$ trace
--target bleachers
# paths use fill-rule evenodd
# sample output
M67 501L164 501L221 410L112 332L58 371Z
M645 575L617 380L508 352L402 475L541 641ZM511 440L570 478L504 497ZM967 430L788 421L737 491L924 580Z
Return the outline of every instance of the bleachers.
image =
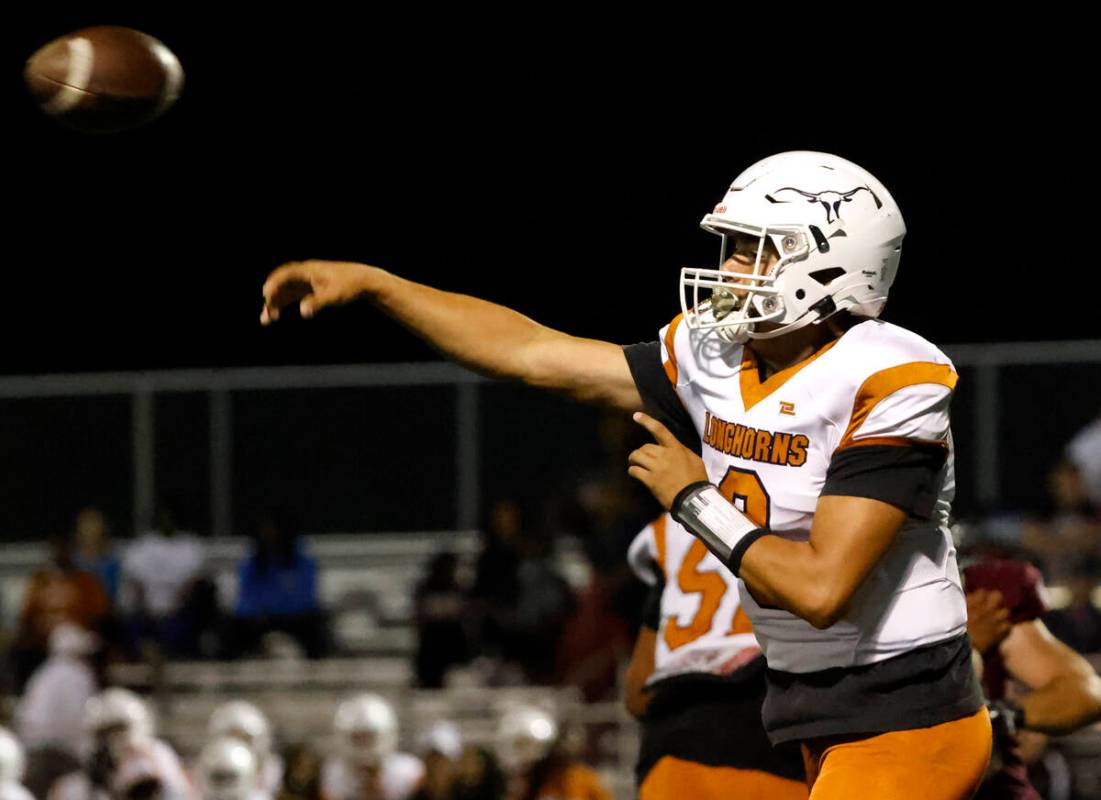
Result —
M412 622L412 593L427 560L442 549L457 553L466 568L471 566L478 550L477 535L471 531L415 534L331 535L306 537L311 551L319 559L321 599L333 614L334 630L345 657L317 661L278 659L229 662L173 662L156 667L146 664L121 664L111 667L111 681L134 688L152 699L162 734L190 757L203 744L209 713L226 699L237 698L252 700L270 716L283 742L307 740L323 748L330 744L332 715L338 702L356 691L376 691L393 702L402 720L402 747L415 750L416 736L435 720L446 718L457 723L468 742L490 744L499 711L511 702L535 702L549 706L565 720L589 731L596 745L591 754L618 798L633 797L633 767L638 745L638 728L619 703L584 704L573 689L481 686L475 670L459 671L451 688L437 691L414 690L411 658L416 637ZM1079 797L1101 799L1101 725L1052 742L1073 774ZM0 553L0 596L9 625L18 610L26 577L46 559L45 544L6 545ZM236 593L235 565L245 551L244 539L210 541L209 570L218 583L223 606L229 608ZM559 563L574 584L583 584L588 577L577 543L566 541L559 547ZM1090 661L1101 668L1101 654Z

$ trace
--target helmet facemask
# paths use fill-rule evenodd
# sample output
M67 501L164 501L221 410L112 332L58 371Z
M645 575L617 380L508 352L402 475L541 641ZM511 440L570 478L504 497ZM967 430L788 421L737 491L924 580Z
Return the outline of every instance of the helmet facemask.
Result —
M715 330L720 340L736 343L777 337L811 324L822 323L841 310L872 318L879 316L896 273L905 226L896 203L879 181L857 165L830 154L799 151L775 155L756 163L737 177L720 204L700 222L703 229L722 237L719 269L682 269L681 274L681 302L684 321L690 330ZM751 237L759 244L753 270L746 273L723 271L734 236ZM766 245L774 246L778 260L769 268L763 257Z

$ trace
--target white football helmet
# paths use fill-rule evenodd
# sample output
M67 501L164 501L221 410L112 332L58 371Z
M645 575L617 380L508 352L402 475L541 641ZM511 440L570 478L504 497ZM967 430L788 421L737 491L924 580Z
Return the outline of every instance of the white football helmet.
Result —
M220 705L211 715L208 726L208 733L214 738L231 737L241 740L248 746L260 762L270 754L272 746L271 728L268 719L259 708L247 701L235 700Z
M418 737L418 749L420 754L437 753L453 760L458 760L462 753L462 735L458 726L450 720L438 720Z
M866 170L842 158L824 153L797 151L777 154L754 164L737 177L720 204L701 221L701 228L721 236L720 268L733 251L729 246L734 234L758 238L753 272L744 274L712 269L684 268L681 273L681 303L688 329L715 329L724 340L741 343L748 338L772 338L812 323L822 322L840 310L849 310L860 316L879 316L897 272L905 226L900 210L884 186ZM772 242L780 261L765 275L765 241Z
M110 688L90 698L85 705L83 725L85 733L95 742L103 743L117 762L121 762L126 754L152 739L154 735L154 730L152 714L144 701L131 691L121 688Z
M347 762L367 766L376 766L397 749L398 741L398 722L395 712L389 703L377 694L364 693L345 700L339 705L334 718L334 728L337 736L340 755Z
M94 634L74 624L65 622L56 625L51 632L48 643L49 651L52 656L57 656L78 659L92 655L96 650L98 645L97 638Z
M498 758L505 771L514 774L525 770L547 755L558 737L559 727L555 718L548 712L538 707L523 705L508 709L500 718L496 738L496 747Z
M211 741L202 749L199 759L199 777L200 789L204 800L247 800L256 792L259 780L259 768L258 761L251 748L237 737L221 737Z
M20 742L8 729L0 727L0 785L7 784L16 784L22 782L25 766L25 755L24 750Z

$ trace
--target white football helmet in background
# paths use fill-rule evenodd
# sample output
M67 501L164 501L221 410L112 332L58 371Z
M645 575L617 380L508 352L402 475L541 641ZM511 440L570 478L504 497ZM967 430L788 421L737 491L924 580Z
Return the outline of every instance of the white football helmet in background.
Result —
M873 318L880 314L897 271L905 226L900 210L884 186L866 170L842 158L824 153L797 151L777 154L754 164L737 177L719 205L701 221L701 228L721 236L720 267L731 254L734 234L757 238L756 262L752 273L744 274L711 269L684 268L681 273L681 306L689 330L715 329L724 340L741 343L750 338L773 338L812 323L822 322L842 309ZM766 274L765 243L770 241L779 257L778 263Z
M377 694L364 693L345 700L339 705L334 718L334 727L337 737L339 754L345 761L365 766L377 766L388 756L396 751L398 743L398 722L395 712L389 703Z
M498 758L505 771L514 774L525 770L547 755L557 739L559 731L558 723L552 715L543 709L533 706L522 705L508 709L502 715L499 721L496 739L496 747Z
M202 749L199 759L199 787L204 800L248 800L255 797L259 781L259 763L252 749L238 738L227 736L212 740Z
M7 784L21 784L23 777L26 763L24 750L20 742L8 729L0 727L0 785Z
M250 702L239 700L233 700L220 705L211 715L208 726L208 734L215 738L230 737L238 739L247 745L258 760L262 760L272 752L272 737L270 724L267 718L259 708Z
M90 698L85 705L83 726L86 734L95 742L103 743L115 759L120 762L127 753L153 740L154 730L152 714L144 701L131 691L120 688L110 688Z
M423 756L430 753L437 753L456 762L462 754L462 736L460 728L453 722L449 720L437 720L418 737L418 752Z

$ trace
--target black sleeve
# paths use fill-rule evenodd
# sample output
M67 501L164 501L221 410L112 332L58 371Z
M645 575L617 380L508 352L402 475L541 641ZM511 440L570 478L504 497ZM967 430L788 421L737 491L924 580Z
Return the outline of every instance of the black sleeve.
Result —
M689 416L667 376L662 365L660 345L657 341L626 346L623 348L632 376L642 398L646 412L663 423L681 443L699 455L703 451L699 435Z
M659 582L650 588L642 607L640 623L643 627L656 631L660 628L661 616L661 598L664 587L664 581L659 579Z
M940 487L938 477L947 457L946 448L930 445L901 446L881 445L855 445L835 452L828 468L825 485L820 495L852 496L865 497L894 505L914 517L929 520L934 509Z

